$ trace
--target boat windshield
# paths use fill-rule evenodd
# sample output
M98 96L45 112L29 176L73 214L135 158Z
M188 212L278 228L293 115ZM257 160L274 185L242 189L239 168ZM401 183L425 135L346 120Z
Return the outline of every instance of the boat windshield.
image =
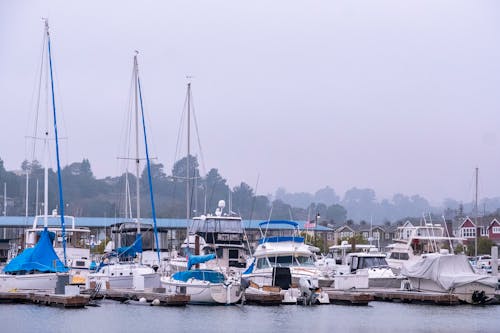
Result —
M289 255L285 256L268 257L269 262L272 267L281 267L302 266L314 266L314 260L313 256L296 256Z
M189 232L192 234L199 233L242 233L243 231L241 220L235 219L230 220L211 218L207 218L206 220L196 219L191 221L191 224Z
M381 267L388 266L388 265L384 257L360 257L359 259L359 263L358 267L362 269L365 268Z
M389 257L390 259L403 260L409 260L409 254L405 252L392 252Z

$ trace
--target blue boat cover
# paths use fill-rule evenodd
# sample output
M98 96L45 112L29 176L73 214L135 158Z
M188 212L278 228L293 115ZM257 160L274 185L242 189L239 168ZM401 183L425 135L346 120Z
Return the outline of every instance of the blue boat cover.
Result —
M3 270L4 273L17 274L22 274L30 272L66 272L69 270L60 260L54 250L47 227L40 233L40 238L37 243L33 248L27 248L20 254L14 258L7 264Z
M211 270L190 270L186 271L182 271L174 273L172 276L173 279L185 282L192 278L198 280L207 281L211 283L223 283L225 279L222 273Z
M295 236L274 236L272 237L266 237L259 239L259 244L268 243L286 242L289 241L293 242L302 243L304 242L304 237L298 237L300 236L293 237Z
M210 260L212 260L216 258L216 255L214 254L209 254L207 255L189 255L187 265L187 270L190 270L192 266L197 264L206 262Z
M116 250L118 257L122 258L126 257L133 258L135 257L137 253L141 253L143 252L142 247L142 234L138 234L137 236L136 234L136 239L132 245L118 248Z

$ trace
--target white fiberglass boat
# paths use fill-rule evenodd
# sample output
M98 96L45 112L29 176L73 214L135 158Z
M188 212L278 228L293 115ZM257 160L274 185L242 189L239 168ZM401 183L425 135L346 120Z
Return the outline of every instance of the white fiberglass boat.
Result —
M267 221L259 224L262 236L256 249L253 254L253 261L242 276L247 279L260 286L278 286L284 291L298 288L302 285L309 284L316 287L317 293L319 294L317 298L319 303L329 303L328 295L320 290L321 287L330 287L333 283L333 275L326 271L323 271L315 265L315 257L309 246L304 243L304 238L298 235L298 223L290 221ZM288 225L292 227L292 236L280 236L266 237L261 228L273 224ZM285 300L289 296L285 295Z
M203 263L207 261L215 259L215 254L201 256L190 256L187 265L187 270L177 272L170 276L165 276L161 278L161 285L165 288L167 293L184 293L190 296L190 303L195 304L225 304L227 305L239 302L243 294L239 277L235 276L226 276L220 271L205 269L191 269L192 265Z
M480 274L475 273L466 256L462 255L455 255L434 253L423 256L413 263L404 265L402 269L401 273L408 278L410 285L407 285L407 289L413 290L438 292L456 294L461 301L471 304L482 304L487 302L495 297L495 291L498 285L498 281L497 277Z
M427 223L423 225L413 226L410 222L406 222L403 226L398 227L397 234L393 244L388 246L387 263L395 272L399 272L402 268L404 264L417 261L421 255L432 253L440 253L441 249L453 249L453 242L466 240L461 238L445 236L446 231L443 225Z

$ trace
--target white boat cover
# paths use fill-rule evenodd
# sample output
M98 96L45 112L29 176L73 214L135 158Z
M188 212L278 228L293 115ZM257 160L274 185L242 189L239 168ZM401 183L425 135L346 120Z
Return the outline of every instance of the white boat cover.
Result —
M410 278L431 279L444 289L448 290L473 282L477 282L495 288L498 280L494 277L475 273L466 256L464 255L444 255L435 254L428 255L413 263L408 263L402 266L401 274Z

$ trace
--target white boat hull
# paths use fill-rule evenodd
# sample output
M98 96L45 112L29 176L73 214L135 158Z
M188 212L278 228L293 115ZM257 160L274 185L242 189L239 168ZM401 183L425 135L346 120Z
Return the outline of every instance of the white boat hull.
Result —
M452 290L447 290L443 288L434 281L430 279L414 278L409 277L408 280L410 281L412 290L425 291L431 292L450 293L456 295L460 301L470 304L478 304L491 299L495 298L495 288L478 282L473 282L462 285L456 287ZM483 300L479 300L476 295L482 292L485 298Z
M0 274L0 291L5 292L13 291L44 290L48 290L53 291L55 290L58 277L59 274L55 273L41 273L39 274L30 274L20 275Z
M243 293L240 289L240 284L230 284L226 286L222 283L211 283L206 281L191 279L185 282L173 279L170 277L161 278L161 285L166 289L166 293L176 293L176 294L184 292L190 296L190 304L234 304L240 301Z

